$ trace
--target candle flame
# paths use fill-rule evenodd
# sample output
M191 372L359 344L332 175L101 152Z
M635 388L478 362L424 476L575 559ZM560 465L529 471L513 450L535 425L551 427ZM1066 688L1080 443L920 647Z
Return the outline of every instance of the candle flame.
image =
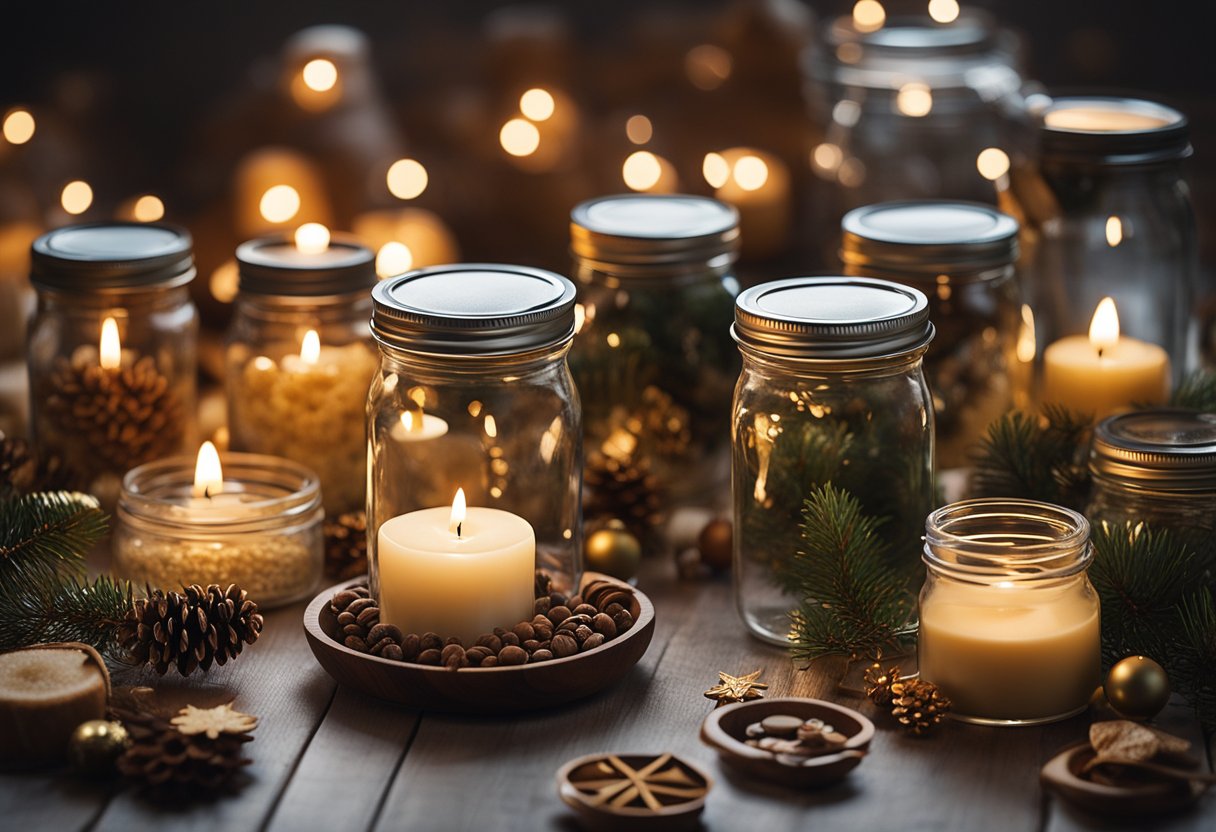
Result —
M317 365L320 354L320 343L318 333L314 330L310 329L305 334L302 340L300 355L301 360L305 363L311 365Z
M329 229L321 223L311 222L301 225L294 234L294 243L301 254L312 255L324 253L329 247L331 236Z
M1091 321L1089 332L1089 338L1092 345L1097 349L1099 356L1106 350L1114 347L1119 340L1120 330L1117 308L1112 297L1105 297L1098 305Z
M458 488L453 500L449 526L449 530L459 537L461 536L462 526L467 514L466 500L463 488Z
M195 497L210 497L223 492L223 478L222 469L217 449L211 441L205 441L200 447L197 458L192 494Z
M1105 227L1105 233L1107 242L1110 247L1116 247L1122 242L1124 234L1122 220L1117 216L1112 215L1107 219Z
M407 434L415 434L423 432L424 418L420 409L417 418L412 410L406 410L401 415L400 420L403 427Z
M118 369L121 365L121 346L119 334L116 322L113 317L106 317L102 325L99 344L99 361L101 368L109 370Z

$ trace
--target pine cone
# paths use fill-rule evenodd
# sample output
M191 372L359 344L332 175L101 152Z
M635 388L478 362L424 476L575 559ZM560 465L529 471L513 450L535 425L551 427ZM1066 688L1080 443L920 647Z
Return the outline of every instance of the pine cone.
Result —
M119 628L118 637L120 646L127 650L134 662L151 666L162 676L174 664L183 677L198 669L209 670L213 662L221 666L241 653L243 646L257 641L263 626L263 618L254 602L246 599L247 594L234 584L223 590L213 583L205 590L196 585L184 588L182 593L148 589L148 598L136 600Z
M46 414L57 429L78 441L111 469L123 471L143 462L170 454L180 443L185 417L184 409L166 377L160 373L151 357L145 356L129 367L111 371L83 359L59 359L50 377L50 391L46 401Z
M72 479L59 457L52 455L43 459L36 458L27 439L15 437L0 437L0 499L43 491L72 490Z
M892 715L899 721L907 733L917 736L929 733L944 719L951 706L950 701L942 695L938 687L933 683L920 680L896 681L891 686Z
M243 746L254 738L234 723L231 729L208 732L185 733L169 719L154 713L115 709L111 714L123 723L130 737L130 745L117 761L118 771L150 791L188 798L200 791L211 792L226 784L237 771L252 761L243 757ZM180 720L184 710L173 720Z
M336 517L326 517L323 526L325 542L325 575L335 581L348 580L368 572L366 524L366 513L361 511L340 514Z
M662 456L681 456L687 451L691 440L690 419L686 409L676 404L670 395L656 386L651 385L645 388L642 394L642 404L640 412L641 431L640 435L644 436L647 444L653 448L654 452Z
M900 681L901 675L899 666L892 666L884 672L879 663L876 662L865 671L863 678L865 695L875 704L881 706L889 706L892 701L892 685Z
M618 519L641 541L652 540L665 518L663 499L660 494L658 480L650 471L649 460L632 453L610 456L596 449L588 454L584 472L586 491L584 502L584 516L590 522L608 519Z

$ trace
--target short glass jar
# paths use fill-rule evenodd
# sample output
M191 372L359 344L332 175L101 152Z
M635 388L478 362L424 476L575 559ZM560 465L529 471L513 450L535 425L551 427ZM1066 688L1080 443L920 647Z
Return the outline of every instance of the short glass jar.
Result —
M952 702L951 716L964 721L992 725L1032 725L1061 720L1084 711L1101 677L1099 599L1085 572L1093 557L1089 522L1079 513L1047 503L1007 498L966 500L937 510L927 517L923 558L928 571L919 601L920 621L918 657L920 677L937 685Z
M464 490L468 505L506 510L527 520L535 532L536 568L546 570L565 592L578 585L582 568L581 504L582 428L579 400L566 360L574 332L575 286L564 277L537 269L495 264L460 264L423 269L381 282L373 291L372 329L381 351L381 366L373 381L368 410L369 459L368 544L372 593L380 595L377 549L380 527L391 518L422 509L450 506L459 487Z
M744 361L733 401L734 588L738 611L752 634L776 644L787 644L791 613L802 598L788 591L791 561L800 555L803 506L813 489L830 483L849 492L870 516L884 520L880 530L892 568L914 581L923 519L934 505L933 408L921 365L933 334L926 297L916 289L881 280L851 277L809 277L774 281L747 289L738 297L733 331Z
M882 203L857 209L844 216L841 256L846 274L882 278L915 287L927 296L936 334L925 358L925 371L934 403L937 469L961 468L969 464L968 452L982 439L990 423L1029 395L1030 365L1019 361L1017 347L1022 321L1020 289L1014 266L1018 253L1017 220L982 204L933 200Z
M234 453L222 455L223 481L220 490L199 491L195 486L196 459L184 456L161 460L138 467L126 475L118 504L113 546L114 574L135 584L168 590L191 584L238 584L262 608L280 605L311 596L320 578L323 564L321 495L317 475L295 462L270 456Z
M104 505L113 506L126 471L142 463L188 450L194 443L196 395L198 314L186 287L195 275L191 236L185 230L169 225L137 223L99 223L64 227L40 236L33 244L31 280L38 294L37 311L30 327L27 352L33 437L40 456L58 458L74 487L97 495Z
M1124 98L1070 97L1056 99L1040 113L1038 168L1013 179L1014 193L1025 219L1023 232L1029 261L1029 300L1035 312L1037 343L1046 346L1067 335L1086 335L1099 302L1108 295L1117 303L1121 333L1166 348L1176 377L1201 363L1216 367L1216 285L1198 286L1195 220L1181 164L1192 153L1184 114L1154 102Z
M1216 414L1165 408L1137 411L1111 417L1096 426L1089 464L1094 486L1086 514L1093 524L1129 525L1134 527L1142 523L1157 531L1168 530L1180 537L1211 563L1216 556Z
M571 213L572 254L582 316L570 358L583 406L590 475L585 505L589 519L621 511L597 489L596 471L610 464L620 465L623 444L631 449L622 467L654 472L665 508L675 505L707 503L728 480L727 403L738 373L739 359L729 333L738 286L733 274L739 239L738 211L721 201L700 196L628 194L598 198L580 204ZM636 518L643 534L652 515ZM633 516L617 518L632 523Z
M366 406L368 390L380 360L370 332L371 299L369 290L377 281L372 250L345 237L331 239L324 249L303 251L288 237L266 237L243 243L235 252L240 272L239 291L226 342L226 379L231 449L292 458L319 475L325 510L331 515L364 510L366 487Z

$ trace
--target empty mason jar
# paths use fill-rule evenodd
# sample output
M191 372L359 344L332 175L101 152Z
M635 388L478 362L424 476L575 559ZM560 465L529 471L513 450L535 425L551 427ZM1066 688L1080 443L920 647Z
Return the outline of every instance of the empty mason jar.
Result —
M787 591L790 562L799 555L803 505L813 489L829 483L850 493L870 516L884 520L880 530L892 568L911 577L917 568L922 524L934 503L933 410L921 363L934 333L926 297L916 289L881 280L855 277L808 277L774 281L746 289L737 300L733 333L744 359L733 402L732 469L735 518L734 585L737 609L752 634L777 644L787 644L791 612L803 599Z
M579 400L566 361L574 331L574 285L560 275L519 266L472 264L441 266L415 271L379 283L373 291L372 331L381 349L381 365L373 380L368 407L369 489L367 505L369 560L373 592L379 594L378 533L384 522L408 512L451 505L458 488L464 490L468 505L502 509L525 519L535 532L536 568L546 570L566 592L578 586L582 562L581 508L582 428Z
M844 217L841 256L847 274L883 278L916 287L927 296L936 334L925 358L925 370L934 406L938 469L967 466L969 452L985 434L989 424L1029 394L1030 364L1018 360L1017 349L1022 322L1021 296L1014 265L1018 251L1018 223L1011 217L985 205L948 201L889 202L853 210Z

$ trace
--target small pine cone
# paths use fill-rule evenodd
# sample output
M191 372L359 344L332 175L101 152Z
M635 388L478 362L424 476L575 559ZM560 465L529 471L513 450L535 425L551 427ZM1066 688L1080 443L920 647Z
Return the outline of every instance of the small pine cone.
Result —
M609 455L597 450L588 453L584 471L585 494L584 515L592 524L607 519L619 519L640 541L652 540L665 519L664 502L657 477L652 474L649 460L634 453Z
M892 701L892 685L898 683L901 677L899 666L892 666L884 672L879 663L875 662L865 671L863 679L865 695L875 704L881 706L889 706Z
M947 715L951 706L950 701L942 695L938 687L934 683L918 680L894 682L891 686L892 700L892 714L910 735L920 736L931 732Z
M148 589L148 597L134 601L118 631L119 643L134 663L149 665L162 675L173 665L183 677L197 669L208 671L213 663L222 665L242 652L243 646L257 641L263 626L263 618L254 602L235 583L224 590L212 583L206 590L197 585L183 588L182 593Z
M34 454L28 441L18 437L4 437L0 434L0 499L43 491L74 490L73 478L59 457L54 455L39 458Z
M333 580L348 580L363 574L368 571L366 524L366 514L362 511L344 513L334 517L326 517L323 526L325 545L325 575Z
M226 784L237 771L252 762L243 756L243 746L254 738L246 733L220 732L214 739L206 733L185 734L167 718L154 713L114 709L113 717L121 721L130 738L130 745L117 761L118 771L148 791L169 796L189 798L200 792L214 792Z
M687 452L691 439L690 421L688 411L675 403L670 395L653 384L643 389L640 415L643 433L657 453L663 456L680 456Z

